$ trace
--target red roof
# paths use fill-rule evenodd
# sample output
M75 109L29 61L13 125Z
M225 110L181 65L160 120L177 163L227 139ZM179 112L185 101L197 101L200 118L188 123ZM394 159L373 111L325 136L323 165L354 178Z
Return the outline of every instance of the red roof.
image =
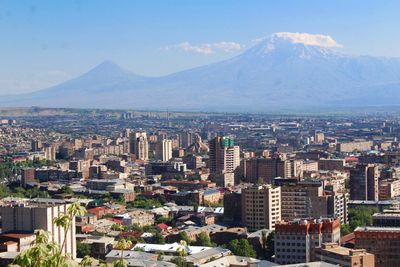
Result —
M162 230L166 230L170 227L164 223L161 223L157 225L158 228Z
M342 239L340 240L342 245L346 244L347 243L355 244L355 234L353 233L349 233L351 234L346 235L340 238Z
M94 230L93 226L89 225L86 225L82 227L81 231L84 233L94 232Z
M358 158L356 157L346 157L345 160L346 162L355 161L353 162L358 162Z
M92 208L87 210L88 213L93 213L95 214L101 211L103 211L107 209L105 206L100 206L102 207L98 207Z

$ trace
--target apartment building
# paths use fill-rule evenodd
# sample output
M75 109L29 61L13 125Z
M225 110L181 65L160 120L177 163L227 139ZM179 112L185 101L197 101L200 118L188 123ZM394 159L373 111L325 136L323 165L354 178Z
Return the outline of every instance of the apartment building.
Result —
M280 201L281 191L280 187L274 187L271 185L264 184L266 185L256 185L243 189L242 190L241 200L242 202L241 206L242 208L242 224L250 231L256 231L262 229L269 229L274 230L277 222L281 220L281 205Z
M322 243L339 243L340 239L340 219L335 219L328 218L324 219L298 219L290 221L282 221L276 224L275 229L275 262L279 264L308 263L307 262L315 261L316 258L315 253L317 248L322 246Z
M60 245L65 242L65 245L63 253L72 255L73 260L76 258L75 217L72 221L71 226L67 231L66 239L64 241L64 236L65 230L57 226L53 223L53 219L67 212L69 205L59 200L48 199L44 200L40 199L36 200L20 202L5 206L0 207L0 212L2 219L2 233L33 233L35 230L40 229L50 232L50 240L59 244Z

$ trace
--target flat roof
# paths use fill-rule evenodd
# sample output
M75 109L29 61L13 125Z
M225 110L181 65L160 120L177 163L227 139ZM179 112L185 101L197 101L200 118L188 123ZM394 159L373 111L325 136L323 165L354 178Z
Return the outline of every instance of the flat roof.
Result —
M400 228L398 227L378 227L370 226L366 226L364 227L358 227L353 231L355 232L359 231L370 232L400 232Z

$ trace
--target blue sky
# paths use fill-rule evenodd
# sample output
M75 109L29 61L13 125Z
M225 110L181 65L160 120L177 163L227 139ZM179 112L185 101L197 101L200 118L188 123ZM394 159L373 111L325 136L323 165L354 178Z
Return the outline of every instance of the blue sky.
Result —
M362 54L400 57L400 35L398 29L400 22L400 1L334 0L330 1L284 0L274 1L196 0L158 0L127 1L83 0L32 1L22 0L0 0L0 94L25 92L44 88L79 75L105 60L111 60L136 73L151 76L158 76L228 58L240 52L254 44L253 40L278 32L300 32L329 35L343 45L342 52L353 54Z

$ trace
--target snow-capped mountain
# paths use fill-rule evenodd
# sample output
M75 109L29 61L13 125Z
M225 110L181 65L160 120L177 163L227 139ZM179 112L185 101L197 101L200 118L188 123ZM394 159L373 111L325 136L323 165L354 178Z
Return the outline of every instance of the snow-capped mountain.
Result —
M160 109L171 108L183 110L262 111L283 108L304 108L340 106L395 105L400 101L400 59L363 56L349 56L339 52L340 45L329 36L297 33L276 33L253 46L239 55L224 61L156 78L143 77L129 72L110 62L103 63L82 76L53 87L30 94L0 98L0 105L29 106L35 105L51 107L86 107Z

